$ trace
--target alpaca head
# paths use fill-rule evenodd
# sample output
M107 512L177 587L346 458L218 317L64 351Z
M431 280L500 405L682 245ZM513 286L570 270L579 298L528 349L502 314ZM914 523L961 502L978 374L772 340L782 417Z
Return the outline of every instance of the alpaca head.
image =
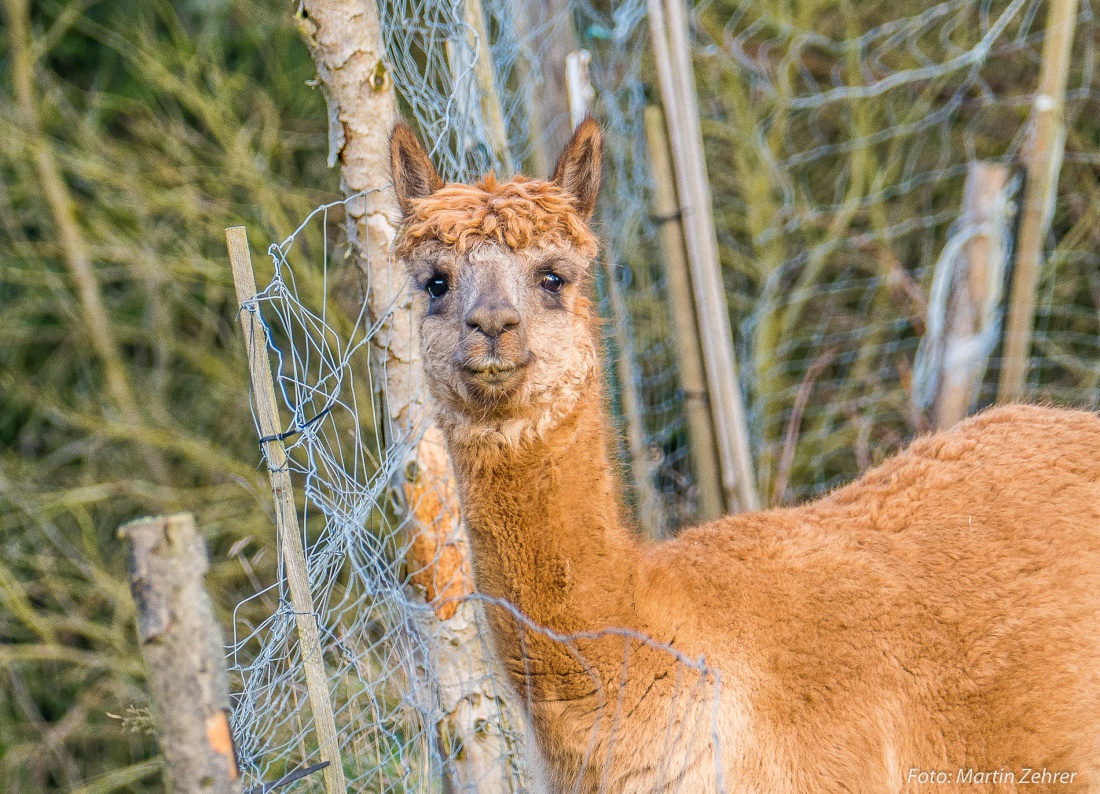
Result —
M596 253L595 239L588 227L600 183L601 137L598 125L589 118L579 126L564 151L549 182L521 177L500 184L491 174L475 185L443 184L409 127L398 124L390 138L394 187L405 221L394 252L412 278L425 373L441 425L464 434L514 445L544 432L570 412L596 372L597 331L592 306L587 296L590 265Z

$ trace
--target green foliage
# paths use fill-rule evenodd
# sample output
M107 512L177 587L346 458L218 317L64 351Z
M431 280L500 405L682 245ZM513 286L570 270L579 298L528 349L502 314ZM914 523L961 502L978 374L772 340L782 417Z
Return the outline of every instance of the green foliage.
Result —
M76 0L35 2L29 13L21 0L7 0L0 78L0 515L0 788L6 792L163 790L153 739L126 715L142 714L147 702L122 545L113 535L118 524L139 514L194 510L210 546L215 602L227 607L272 577L270 500L246 395L250 392L222 230L228 225L247 224L256 250L288 235L311 208L336 196L336 174L325 167L326 132L323 99L306 85L315 72L286 5L266 0L227 3ZM114 340L99 338L89 330L95 311L73 277L84 251ZM51 163L61 177L62 203L52 202L43 175ZM18 89L20 59L30 66L32 107L28 107ZM256 257L261 284L267 263Z

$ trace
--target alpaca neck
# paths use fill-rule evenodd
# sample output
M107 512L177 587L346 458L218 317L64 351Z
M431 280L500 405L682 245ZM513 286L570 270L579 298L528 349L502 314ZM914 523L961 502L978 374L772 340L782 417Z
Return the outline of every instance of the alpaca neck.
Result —
M539 437L511 449L492 441L448 439L460 487L464 518L469 529L476 582L481 593L511 603L532 622L563 634L628 626L635 573L636 550L632 535L621 525L617 484L607 454L607 437L600 389L590 388L571 413Z
M632 533L620 521L617 483L609 459L601 392L592 384L569 415L538 438L513 448L486 441L461 442L457 433L448 439L471 543L473 568L479 592L493 600L485 609L496 654L527 713L539 746L560 790L605 768L601 753L615 744L607 741L614 722L600 719L608 698L614 698L630 636L615 629L643 632L651 630L639 620L635 605L641 550ZM522 621L497 603L505 602L524 616ZM641 699L635 692L623 707Z

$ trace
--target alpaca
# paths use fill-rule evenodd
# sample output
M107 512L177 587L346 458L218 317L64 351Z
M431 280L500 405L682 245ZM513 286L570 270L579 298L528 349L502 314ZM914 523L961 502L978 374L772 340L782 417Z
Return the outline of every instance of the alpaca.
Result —
M549 180L487 178L475 185L443 184L412 131L400 124L391 135L392 180L405 222L394 252L412 278L426 378L456 475L478 591L485 600L493 647L527 714L548 791L619 792L777 792L1100 791L1100 418L1090 413L1017 404L986 411L946 432L924 437L857 481L805 506L725 517L660 542L643 542L623 518L598 358L599 324L586 290L597 243L588 225L600 184L601 133L588 119L577 128Z

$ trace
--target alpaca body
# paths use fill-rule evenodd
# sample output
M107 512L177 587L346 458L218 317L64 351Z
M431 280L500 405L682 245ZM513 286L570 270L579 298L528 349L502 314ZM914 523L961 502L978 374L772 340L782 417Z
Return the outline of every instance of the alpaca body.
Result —
M729 518L686 532L669 545L651 549L648 563L666 576L678 571L698 640L684 652L706 654L751 713L752 734L726 763L728 791L767 791L751 770L774 769L773 791L892 791L927 788L911 771L947 771L955 784L960 770L1055 770L1077 773L1072 785L1050 785L1050 791L1100 791L1100 419L1088 414L1012 405L983 414L950 432L921 439L900 455L824 500L797 508ZM1018 790L1045 790L1028 782Z
M973 774L998 773L999 791L1100 791L1100 420L1091 414L1014 405L987 412L950 432L924 438L854 483L803 507L727 517L656 544L637 542L593 511L616 503L585 459L593 428L568 426L536 467L494 452L498 476L456 457L480 589L560 635L576 635L577 662L559 640L516 625L511 615L490 609L496 647L535 727L552 791L635 791L717 791L719 765L727 792L917 791L929 785L922 773L948 772L949 781L937 790L972 789ZM1073 774L1070 782L1018 784L1026 769ZM701 658L721 675L718 687L684 661ZM631 641L635 632L679 652Z
M659 543L644 543L622 519L598 361L598 323L584 289L596 242L586 227L599 183L599 129L589 120L578 128L551 179L444 186L408 127L397 127L390 142L395 186L407 224L396 251L415 284L425 373L455 470L478 590L484 595L495 652L527 713L549 791L801 793L975 790L1100 792L1100 419L1093 414L1029 406L995 408L946 432L925 438L855 482L803 507L727 517Z

